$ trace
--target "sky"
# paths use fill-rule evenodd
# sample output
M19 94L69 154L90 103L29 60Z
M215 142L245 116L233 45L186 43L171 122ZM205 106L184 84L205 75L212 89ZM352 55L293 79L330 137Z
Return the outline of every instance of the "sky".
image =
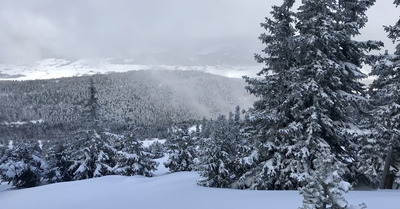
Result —
M48 58L61 58L73 61L79 59L103 59L110 58L132 62L139 64L148 64L215 65L219 64L234 65L251 65L256 64L252 54L261 52L262 44L257 38L263 31L260 24L269 13L271 6L275 4L280 4L281 0L147 0L0 0L0 63L15 64L25 64ZM382 26L394 24L400 15L400 8L395 8L391 0L379 0L374 7L368 11L369 21L360 39L384 40L390 52L394 50L393 44L388 40Z

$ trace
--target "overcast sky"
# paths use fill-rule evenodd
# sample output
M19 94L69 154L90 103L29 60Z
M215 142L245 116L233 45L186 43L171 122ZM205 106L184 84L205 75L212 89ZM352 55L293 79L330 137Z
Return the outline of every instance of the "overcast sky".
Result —
M61 58L72 60L87 58L111 58L132 59L138 64L182 64L186 65L195 64L256 64L253 59L253 53L258 53L262 46L258 39L259 34L263 32L259 25L269 13L272 4L281 4L281 0L0 0L0 63L29 63L46 58ZM378 0L375 6L368 12L370 21L364 30L362 39L384 40L390 50L394 49L391 42L387 40L382 25L394 24L400 15L400 8L395 8L391 0Z

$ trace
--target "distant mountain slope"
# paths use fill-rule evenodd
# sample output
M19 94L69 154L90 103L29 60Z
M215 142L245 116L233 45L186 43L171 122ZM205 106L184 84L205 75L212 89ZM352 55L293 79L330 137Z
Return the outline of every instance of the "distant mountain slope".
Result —
M230 111L234 111L236 104L245 109L253 103L254 98L247 93L244 88L246 84L243 80L224 77L196 71L143 70L120 73L112 73L104 75L93 75L94 84L98 91L98 96L100 104L101 120L108 124L121 124L125 123L138 124L165 124L188 120L215 117L219 114L226 114ZM89 76L78 77L44 80L14 81L0 81L0 122L28 121L41 119L49 123L81 122L83 102L88 98Z
M172 65L143 65L135 64L134 60L118 59L94 60L83 60L69 61L62 59L45 59L29 65L22 65L0 64L0 80L24 80L47 79L78 76L98 74L105 74L109 72L126 72L136 70L179 70L190 71L192 70L204 72L230 77L240 78L244 75L253 76L262 69L262 65L246 66L234 66L216 65L212 66L204 65L192 65L188 66Z

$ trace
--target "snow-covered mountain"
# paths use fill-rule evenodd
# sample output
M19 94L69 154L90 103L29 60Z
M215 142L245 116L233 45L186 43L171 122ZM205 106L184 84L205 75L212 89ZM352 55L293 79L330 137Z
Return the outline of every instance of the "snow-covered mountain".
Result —
M104 74L110 72L124 72L138 70L148 70L152 69L163 70L185 70L183 71L191 70L200 71L233 78L239 78L244 75L255 76L257 72L261 70L261 67L256 65L252 66L228 66L224 65L208 66L207 65L201 66L159 65L145 65L135 64L132 60L124 59L89 60L68 61L63 59L46 59L37 62L31 65L22 65L0 64L0 80L23 80L46 79L87 75L100 74Z

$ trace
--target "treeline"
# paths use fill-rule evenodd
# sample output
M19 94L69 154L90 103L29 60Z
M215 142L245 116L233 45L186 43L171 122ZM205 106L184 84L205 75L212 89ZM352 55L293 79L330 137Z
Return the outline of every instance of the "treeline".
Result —
M171 126L171 130L164 144L155 142L148 146L144 147L142 142L144 139L135 134L139 127L131 127L122 134L117 134L106 131L105 127L93 120L87 120L89 124L70 133L67 137L56 140L20 140L4 141L0 146L0 179L11 184L14 188L25 188L52 183L79 180L111 175L142 175L151 177L158 164L153 160L168 155L169 159L164 164L171 172L186 171L201 171L204 178L198 184L215 187L232 187L232 182L240 177L239 173L244 172L250 163L242 158L248 155L252 149L243 134L245 122L242 118L243 113L238 105L234 114L230 113L228 117L222 115L215 119L203 119L196 122L185 122ZM242 190L248 186L241 186Z
M152 159L160 154L156 152L154 154L144 149L143 145L134 134L128 132L124 135L117 135L106 132L100 132L95 129L88 129L79 131L75 133L71 133L72 139L55 141L37 141L28 143L20 141L12 141L12 143L5 146L0 146L0 177L3 182L7 182L16 188L26 188L51 183L80 180L109 175L125 175L129 176L136 175L153 176L152 172L156 169L157 163Z
M83 112L85 99L89 96L88 86L91 78L98 92L97 96L100 105L99 116L104 126L116 132L125 130L130 125L140 126L143 132L149 136L153 133L159 137L165 137L167 129L171 124L178 123L183 121L198 120L204 117L216 117L220 114L226 114L237 105L248 106L252 103L252 97L247 94L244 89L245 83L239 79L232 79L200 72L190 71L162 71L151 70L147 71L135 71L124 73L113 73L105 75L99 75L48 80L22 81L0 81L0 119L1 139L25 138L34 135L43 140L47 135L54 136L66 130L71 131L84 124ZM24 122L26 127L10 124L13 122ZM31 129L32 134L26 133L24 129ZM39 120L43 122L34 124L29 122ZM19 126L21 130L21 135L17 130Z

